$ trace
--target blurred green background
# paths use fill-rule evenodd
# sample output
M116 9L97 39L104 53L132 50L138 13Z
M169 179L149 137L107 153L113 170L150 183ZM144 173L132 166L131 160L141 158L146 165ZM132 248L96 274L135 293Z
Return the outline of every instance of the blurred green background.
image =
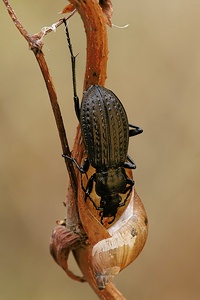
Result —
M127 299L154 300L200 300L200 277L199 273L200 261L200 223L199 219L200 201L199 191L200 147L199 131L200 123L200 1L191 0L155 1L125 1L113 1L114 7L113 23L120 26L131 24L127 29L108 28L109 38L109 54L107 87L114 91L124 104L131 123L141 126L145 130L142 135L131 139L129 150L137 165L137 169L134 173L137 191L144 203L149 219L149 235L147 243L142 253L134 263L115 278L114 282ZM1 141L0 162L0 239L0 299L41 300L98 299L87 283L81 284L70 280L61 268L54 262L49 253L49 239L56 220L65 217L65 210L62 204L67 191L67 173L61 156L62 152L45 85L33 54L29 50L26 42L14 26L2 2L0 6L0 64L1 68L0 77L0 137ZM73 106L70 57L63 28L59 28L56 33L49 34L45 39L44 50L59 98L69 140L72 146L77 122ZM61 17L57 13L66 5L66 1L13 1L11 3L22 23L31 34L38 32L42 27L51 25ZM81 20L77 14L71 20L69 26L74 52L79 54L77 60L77 77L79 94L81 97L85 63L85 36ZM76 272L79 272L72 258L69 267Z

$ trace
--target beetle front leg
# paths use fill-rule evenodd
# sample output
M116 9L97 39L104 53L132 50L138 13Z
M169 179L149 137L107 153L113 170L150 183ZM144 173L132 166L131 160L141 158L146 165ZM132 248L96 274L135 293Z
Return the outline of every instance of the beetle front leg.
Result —
M93 174L88 181L87 184L85 191L85 203L87 199L88 196L90 199L90 195L91 193L93 188L93 184L95 179L95 174ZM92 201L93 203L93 200Z
M89 199L92 203L94 206L96 210L101 210L101 211L104 209L99 206L97 206L93 199L92 199L90 195L92 191L94 182L96 179L96 173L94 173L90 178L88 181L86 188L85 189L82 184L82 187L85 193L85 203L88 197Z
M142 133L143 131L144 130L139 127L131 124L129 124L129 128L130 127L135 129L129 129L129 137L131 137Z
M126 179L126 184L129 185L129 186L125 188L124 193L125 193L130 189L132 189L133 185L134 187L135 181L128 177Z

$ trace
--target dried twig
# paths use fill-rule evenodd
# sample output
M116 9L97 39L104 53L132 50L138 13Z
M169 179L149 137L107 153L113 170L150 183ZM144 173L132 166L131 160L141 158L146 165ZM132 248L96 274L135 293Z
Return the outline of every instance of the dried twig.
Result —
M58 130L62 148L64 154L70 155L70 151L68 142L60 109L57 99L56 91L50 74L49 69L42 50L43 44L43 37L48 33L52 31L63 23L63 19L54 24L50 27L43 29L39 32L31 36L21 23L18 18L16 14L10 4L8 0L3 0L8 12L16 27L28 43L29 47L33 52L39 65L41 71L48 91L49 97L54 115ZM78 211L77 206L77 202L70 199L76 199L77 195L77 180L73 165L71 161L66 159L65 161L66 165L69 175L71 186L69 201L71 201L71 215L73 216L73 220L71 220L72 224L78 224L79 222ZM73 10L70 14L67 19L68 19L74 14L75 10Z

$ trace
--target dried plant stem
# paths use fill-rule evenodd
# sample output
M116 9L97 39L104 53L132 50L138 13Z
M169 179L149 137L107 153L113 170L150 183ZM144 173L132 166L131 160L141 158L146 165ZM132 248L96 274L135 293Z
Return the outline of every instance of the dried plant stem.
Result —
M108 51L106 21L103 15L102 10L97 1L71 0L70 1L74 6L81 17L85 28L87 43L87 56L85 76L84 84L83 88L84 90L91 85L94 84L104 85L106 78L107 59ZM99 290L96 281L91 263L92 244L87 246L78 248L73 250L74 256L84 276L84 277L96 293L100 299L107 299L112 300L116 299L120 300L125 299L123 296L112 283L108 284L104 290ZM89 223L90 231L97 234L100 240L109 235L108 234L104 227L93 217L87 208L83 200L85 195L81 189L78 192L78 205L83 227L86 228ZM81 137L80 132L78 129L73 150L74 153L79 152L81 157L84 149L81 143ZM77 174L80 181L80 178L78 172ZM80 144L81 146L81 154L80 151ZM79 183L77 187L81 186Z
M27 30L23 27L16 14L7 0L3 0L9 14L15 25L19 31L28 43L29 47L33 52L39 65L41 71L46 85L54 115L58 130L62 148L64 154L70 155L70 151L68 142L61 113L59 105L57 100L57 96L50 72L42 50L43 43L42 39L46 34L59 26L63 23L63 20L58 21L60 22L55 23L53 28L49 27L46 31L42 30L42 31L34 35L30 35ZM73 163L69 160L65 160L71 184L72 192L71 190L72 195L71 197L76 199L77 195L77 181L75 173ZM78 223L77 207L73 207L73 214L75 219L74 223ZM68 18L73 15L75 11L73 11Z
M85 76L84 85L84 91L90 86L94 84L104 85L107 75L106 75L108 52L108 45L107 36L106 21L101 8L97 1L86 1L69 0L74 6L81 17L85 28L87 43L87 55Z

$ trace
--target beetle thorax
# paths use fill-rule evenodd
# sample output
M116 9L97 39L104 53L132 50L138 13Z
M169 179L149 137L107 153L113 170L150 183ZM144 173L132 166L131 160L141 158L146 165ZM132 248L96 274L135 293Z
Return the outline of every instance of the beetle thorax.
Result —
M107 195L107 196L116 194L121 193L123 192L126 186L126 174L124 169L120 167L116 168L110 168L106 171L97 172L96 175L96 193L100 196Z

